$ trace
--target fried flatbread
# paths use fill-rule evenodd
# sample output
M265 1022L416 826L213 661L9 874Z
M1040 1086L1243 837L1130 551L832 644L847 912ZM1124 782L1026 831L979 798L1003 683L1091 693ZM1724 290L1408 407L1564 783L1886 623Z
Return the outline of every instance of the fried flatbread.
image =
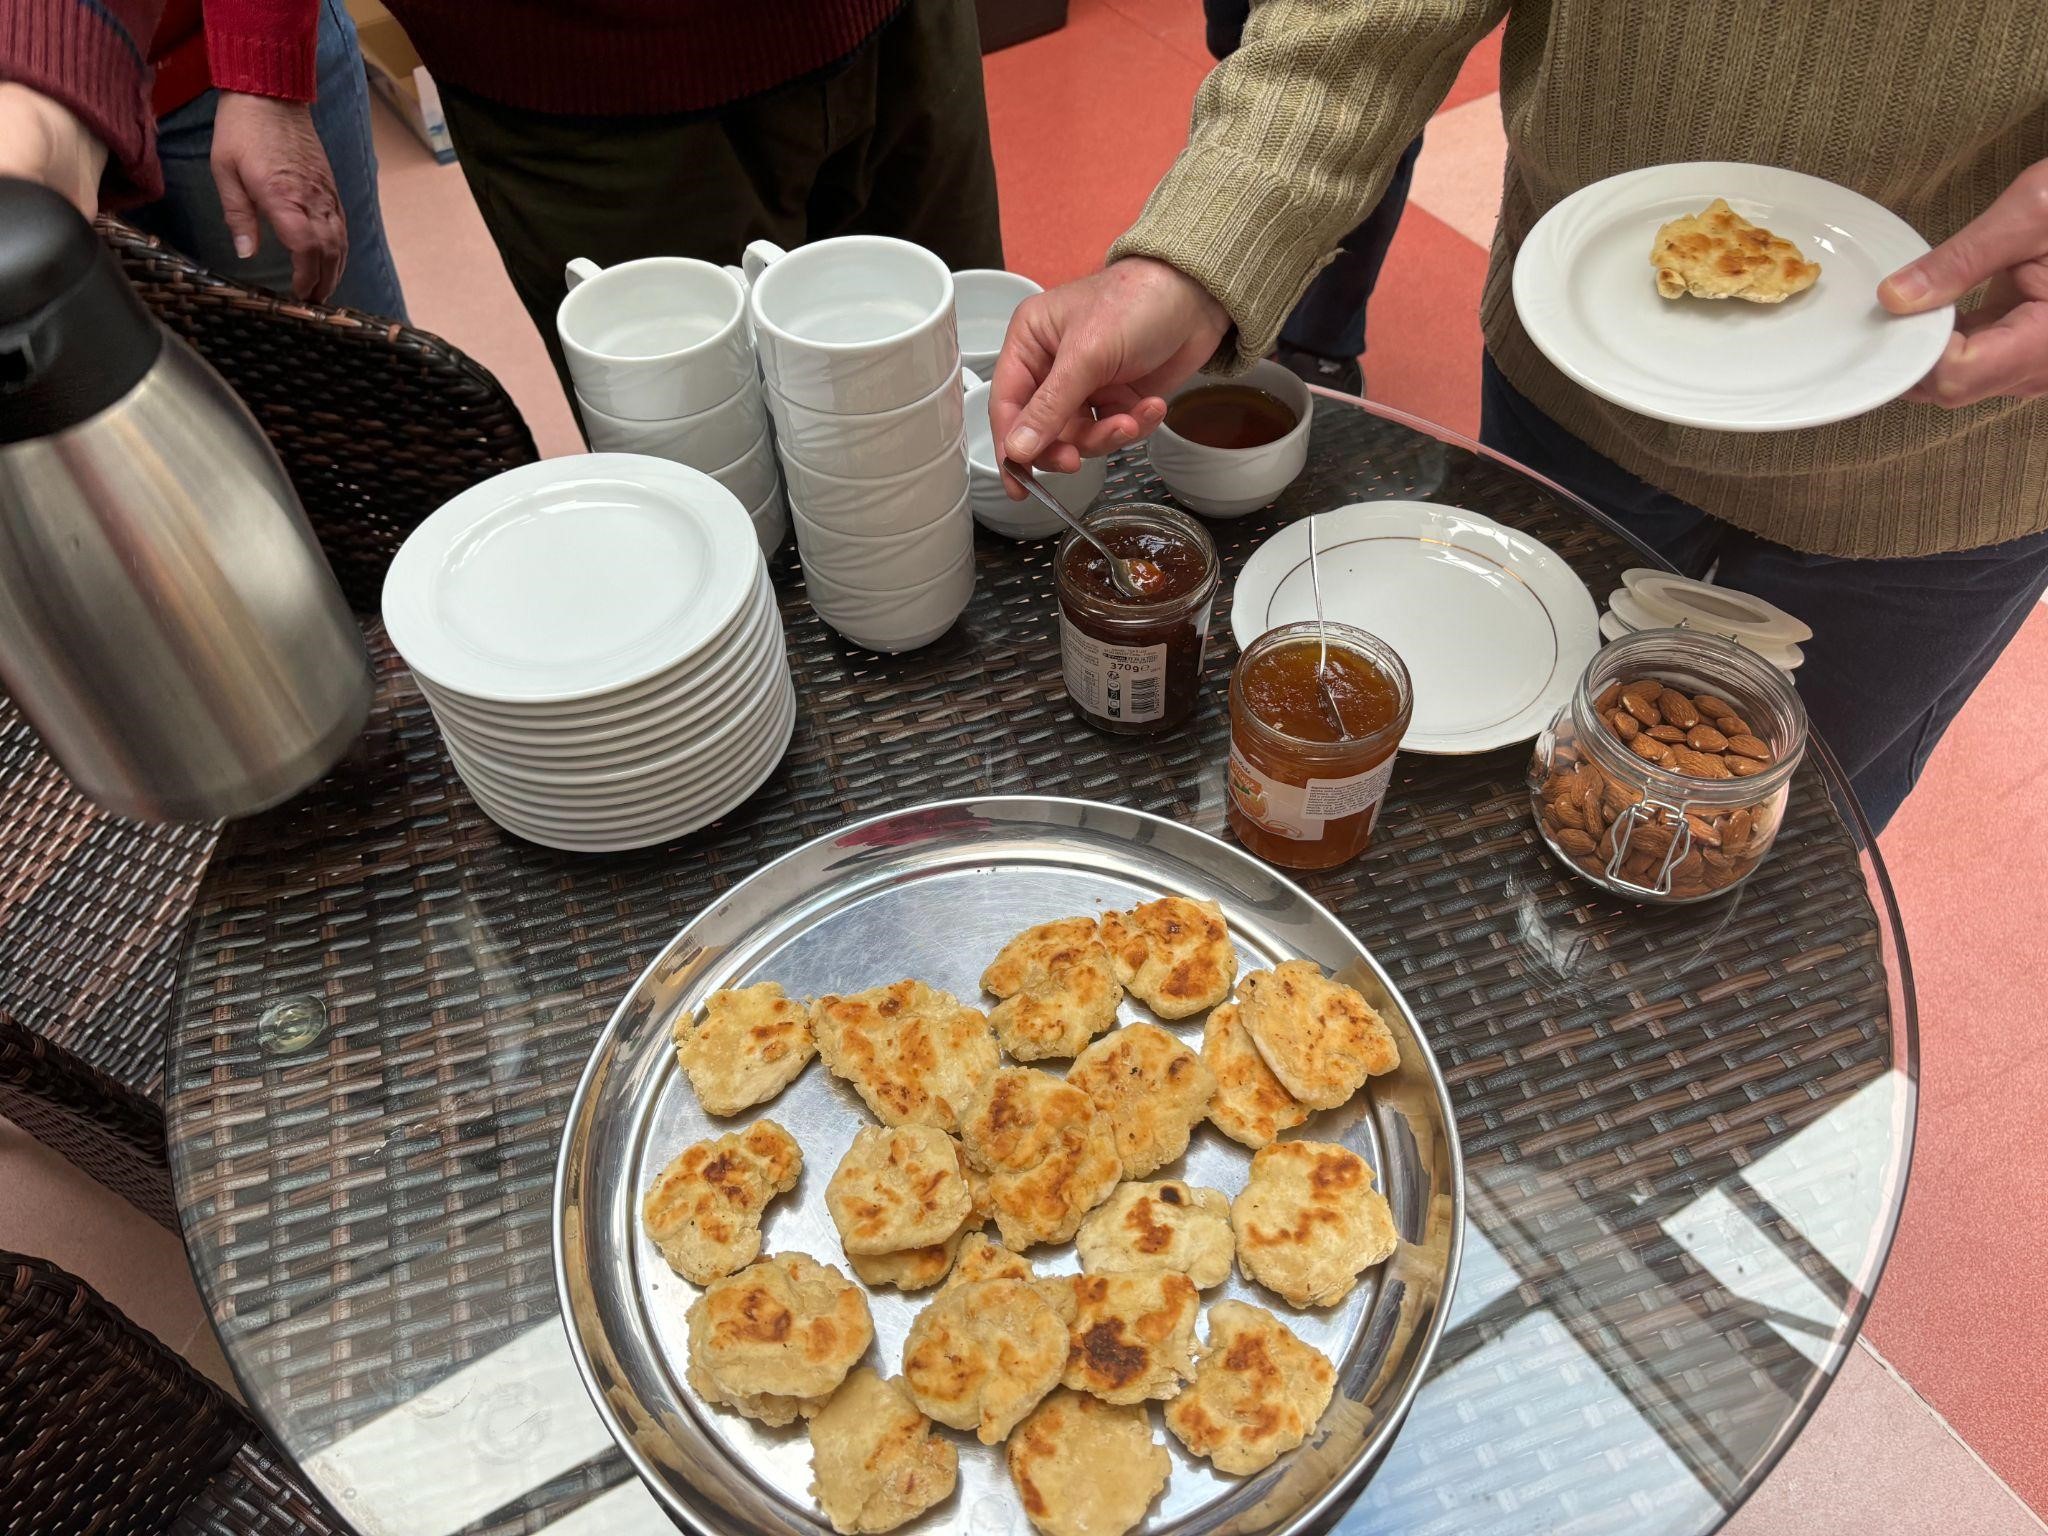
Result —
M1268 1067L1243 1024L1241 1007L1233 1002L1214 1008L1205 1023L1202 1056L1218 1083L1207 1109L1208 1118L1222 1133L1255 1150L1270 1143L1283 1131L1302 1124L1313 1112L1290 1094Z
M1068 1329L1034 1282L999 1278L944 1288L913 1320L904 1343L903 1372L905 1383L919 1409L954 1429L972 1430L983 1444L997 1444L1058 1383L1067 1359Z
M1085 1218L1076 1240L1083 1269L1089 1274L1171 1272L1185 1274L1199 1290L1222 1284L1229 1277L1234 1255L1229 1199L1221 1190L1193 1187L1176 1179L1151 1183L1124 1183L1107 1202Z
M1113 1406L1091 1395L1062 1388L1049 1395L1016 1430L1005 1449L1008 1467L1027 1519L1046 1536L1120 1536L1139 1524L1170 1476L1171 1460L1164 1446L1154 1439L1149 1414L1142 1406Z
M1248 1183L1231 1204L1239 1265L1247 1276L1300 1307L1333 1305L1350 1292L1360 1273L1395 1253L1399 1240L1386 1199L1373 1187L1372 1168L1348 1148L1332 1143L1297 1141L1271 1144L1254 1155Z
M898 1380L885 1380L868 1367L853 1372L825 1407L809 1420L813 1476L810 1490L835 1530L845 1536L871 1536L900 1526L951 1496L957 1482L957 1451L951 1441L937 1434Z
M1796 244L1746 220L1719 197L1698 213L1670 220L1657 230L1650 258L1656 269L1657 290L1663 298L1739 299L1774 305L1814 285L1821 271L1819 263L1805 259Z
M890 1126L917 1124L953 1132L1000 1059L984 1014L919 981L906 980L857 994L820 996L812 1006L812 1027L820 1055L834 1074L849 1081L878 1118Z
M926 1126L910 1125L886 1128L869 1126L860 1129L828 1184L824 1198L848 1256L885 1254L941 1244L959 1232L969 1215L972 1201L957 1145L945 1132Z
M1085 1090L1112 1126L1125 1177L1141 1178L1174 1161L1186 1150L1193 1127L1202 1120L1217 1082L1198 1055L1161 1028L1137 1023L1099 1039L1083 1051L1070 1068L1066 1081Z
M771 1120L762 1120L744 1130L689 1146L667 1165L642 1200L642 1224L672 1269L695 1285L706 1285L751 1263L761 1251L761 1214L773 1197L796 1186L803 1164L801 1151L791 1134Z
M1069 1347L1062 1379L1064 1386L1092 1393L1110 1403L1126 1404L1173 1397L1193 1371L1193 1337L1200 1297L1193 1283L1185 1274L1170 1272L1061 1275L1040 1282L1040 1288L1069 1329Z
M747 1416L776 1427L821 1410L873 1339L873 1327L864 1292L835 1268L794 1252L772 1255L708 1286L688 1312L688 1381L708 1403L730 1405Z
M1227 996L1236 972L1236 951L1219 904L1170 895L1123 912L1106 912L1100 920L1100 932L1123 986L1165 1020L1183 1018L1215 1005Z
M1193 1384L1165 1408L1166 1427L1195 1455L1209 1459L1220 1471L1241 1476L1258 1472L1312 1434L1332 1396L1336 1372L1328 1359L1296 1336L1270 1311L1241 1302L1221 1301L1208 1314L1209 1341L1201 1356Z
M1002 1000L988 1017L1000 1043L1009 1055L1019 1061L1071 1056L1114 1023L1123 990L1094 918L1076 917L1031 927L1005 946L981 977L981 988Z
M1313 1108L1334 1108L1347 1102L1368 1077L1392 1071L1399 1065L1397 1047L1384 1021L1357 990L1328 978L1311 960L1292 960L1245 976L1238 986L1239 1015L1259 1054L1284 1089L1297 1101Z
M1005 1244L1016 1251L1039 1242L1064 1242L1073 1236L1088 1211L1109 1196L1122 1174L1112 1126L1085 1091L1037 1069L1003 1068L990 1079L987 1091L967 1116L961 1132L970 1158L988 1174L995 1221Z
M727 1117L772 1099L799 1076L816 1051L807 1006L787 998L778 983L764 982L746 988L718 990L709 997L701 1022L679 1017L672 1029L678 1060L706 1112Z

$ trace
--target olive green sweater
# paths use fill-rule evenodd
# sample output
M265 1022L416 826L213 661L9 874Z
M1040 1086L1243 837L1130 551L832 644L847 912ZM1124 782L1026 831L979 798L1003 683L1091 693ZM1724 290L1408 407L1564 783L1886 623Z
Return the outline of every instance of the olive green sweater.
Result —
M1488 346L1508 378L1570 432L1645 480L1761 536L1810 552L1849 556L1901 556L1977 547L2048 529L2048 401L1991 400L1961 411L1897 402L1836 426L1773 434L1735 434L1669 426L1600 400L1567 380L1532 345L1516 320L1508 278L1517 248L1540 215L1578 187L1641 166L1706 158L1780 165L1841 182L1894 210L1934 243L1952 235L2048 149L2048 0L1524 0L1257 0L1242 48L1208 77L1196 99L1190 143L1110 254L1157 256L1201 281L1232 315L1236 362L1264 355L1313 273L1380 194L1399 153L1441 103L1466 52L1506 14L1501 96L1508 146L1500 219L1481 311Z

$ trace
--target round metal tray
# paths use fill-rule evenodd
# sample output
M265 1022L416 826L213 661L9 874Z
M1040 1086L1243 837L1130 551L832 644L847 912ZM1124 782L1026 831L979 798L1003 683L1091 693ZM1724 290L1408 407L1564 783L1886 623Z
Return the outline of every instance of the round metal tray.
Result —
M978 975L1002 945L1027 925L1179 893L1221 903L1246 970L1304 956L1362 990L1395 1032L1402 1064L1337 1110L1321 1112L1289 1137L1345 1142L1374 1165L1404 1244L1335 1308L1298 1310L1235 1274L1203 1302L1235 1297L1273 1310L1338 1366L1337 1393L1310 1442L1249 1479L1228 1477L1192 1457L1154 1420L1174 1462L1170 1481L1140 1529L1148 1533L1309 1531L1326 1527L1354 1496L1395 1435L1438 1341L1458 1264L1463 1222L1462 1164L1447 1089L1404 1001L1367 951L1327 910L1265 865L1212 837L1145 813L1077 800L1016 797L938 803L862 821L798 849L748 877L677 936L628 992L593 1052L569 1113L556 1185L556 1274L575 1358L601 1415L656 1496L691 1531L816 1536L830 1529L809 1495L810 1447L802 1424L777 1431L699 1401L684 1383L686 1309L699 1292L670 1271L638 1225L640 1194L683 1146L766 1116L789 1128L805 1152L801 1184L767 1209L763 1253L800 1250L850 1273L823 1201L824 1187L858 1127L873 1121L849 1086L815 1063L775 1101L728 1121L707 1117L675 1064L669 1026L721 987L775 979L794 997L853 991L913 977L987 1007ZM957 1434L959 1490L905 1531L1001 1536L1030 1530L997 1448ZM1250 1152L1203 1124L1183 1159L1158 1173L1235 1194L1246 1182ZM933 1294L870 1291L876 1338L868 1363L896 1375L908 1323ZM1077 1270L1070 1244L1030 1250L1041 1274ZM1201 1016L1164 1027L1199 1048ZM1151 1018L1127 998L1122 1022Z

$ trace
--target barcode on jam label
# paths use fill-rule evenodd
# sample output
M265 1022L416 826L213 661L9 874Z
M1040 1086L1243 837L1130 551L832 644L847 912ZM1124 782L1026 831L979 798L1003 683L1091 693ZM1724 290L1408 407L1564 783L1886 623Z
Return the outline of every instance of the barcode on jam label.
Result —
M1081 632L1061 614L1063 669L1068 692L1086 712L1112 721L1140 723L1163 718L1167 647L1163 643L1146 646L1122 646L1105 643Z

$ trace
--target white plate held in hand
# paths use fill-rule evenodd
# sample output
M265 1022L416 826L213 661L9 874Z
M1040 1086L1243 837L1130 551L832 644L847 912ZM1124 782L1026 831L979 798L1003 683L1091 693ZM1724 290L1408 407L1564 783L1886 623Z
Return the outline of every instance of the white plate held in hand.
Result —
M1879 281L1929 250L1927 242L1898 216L1863 195L1817 177L1775 167L1723 162L1689 162L1626 172L1581 189L1544 214L1521 246L1513 272L1513 301L1530 340L1566 375L1596 395L1640 414L1681 425L1757 433L1818 426L1863 414L1904 394L1938 362L1955 320L1952 306L1913 317L1891 315L1877 303ZM1794 243L1823 269L1815 286L1776 305L1740 300L1662 299L1649 255L1658 229L1670 219L1702 211L1718 196L1745 218Z
M1584 585L1559 556L1537 541L1480 515L1431 503L1383 500L1344 508L1314 518L1326 619L1362 628L1388 642L1410 671L1416 703L1402 750L1434 754L1474 754L1530 739L1547 725L1600 645L1597 608ZM1237 581L1232 610L1233 634L1241 650L1269 628L1316 617L1309 565L1308 519L1284 528L1253 553Z

